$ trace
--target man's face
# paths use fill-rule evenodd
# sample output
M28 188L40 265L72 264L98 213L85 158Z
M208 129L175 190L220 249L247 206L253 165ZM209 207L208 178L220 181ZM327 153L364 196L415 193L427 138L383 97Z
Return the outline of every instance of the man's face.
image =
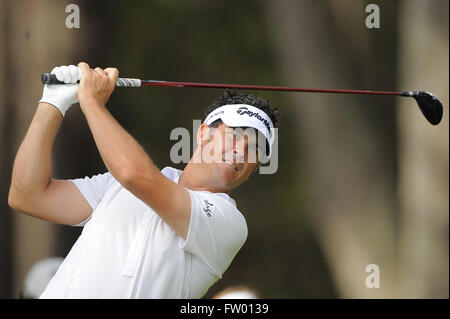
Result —
M202 161L208 165L208 170L211 174L211 177L218 186L228 191L238 186L248 179L253 172L258 168L259 164L258 160L257 135L256 130L249 128L232 128L222 123L216 128L210 128L206 127L207 133L204 134L205 141L202 147Z

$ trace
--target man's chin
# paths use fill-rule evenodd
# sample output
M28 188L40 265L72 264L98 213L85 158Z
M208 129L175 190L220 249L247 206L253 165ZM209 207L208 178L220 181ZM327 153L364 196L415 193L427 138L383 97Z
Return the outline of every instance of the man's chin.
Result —
M217 184L220 184L220 187L226 189L231 189L235 187L237 177L238 173L230 164L226 163L217 163L215 166L213 174L215 175Z

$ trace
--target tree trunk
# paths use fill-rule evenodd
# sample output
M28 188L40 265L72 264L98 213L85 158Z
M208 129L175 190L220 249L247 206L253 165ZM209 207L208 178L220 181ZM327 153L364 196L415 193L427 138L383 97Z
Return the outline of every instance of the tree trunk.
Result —
M448 185L449 169L449 128L448 124L449 84L448 1L431 1L410 0L401 2L399 22L400 47L399 62L400 73L399 78L400 88L417 89L433 92L439 97L444 107L444 115L441 123L436 127L425 122L421 113L408 101L400 99L398 109L398 132L400 149L398 161L399 171L399 194L401 218L400 254L405 296L409 298L448 298L449 270L448 240L449 210L449 189Z
M2 14L8 16L7 25L3 35L6 40L4 63L6 67L2 74L3 88L6 87L2 114L4 126L2 130L2 173L7 172L7 176L2 176L1 182L2 198L7 199L7 191L11 180L12 162L20 143L23 139L33 116L42 93L43 87L39 80L41 72L50 71L53 66L72 63L79 44L80 30L66 28L65 21L68 14L64 11L69 1L39 1L15 0L2 3L2 7L7 10ZM12 288L12 297L17 297L23 288L23 281L30 267L37 261L55 254L55 238L54 233L55 225L14 211L11 215L11 239L7 241L12 245L12 267L13 271ZM58 159L58 151L53 156ZM53 169L53 176L58 173ZM9 158L3 158L9 153Z

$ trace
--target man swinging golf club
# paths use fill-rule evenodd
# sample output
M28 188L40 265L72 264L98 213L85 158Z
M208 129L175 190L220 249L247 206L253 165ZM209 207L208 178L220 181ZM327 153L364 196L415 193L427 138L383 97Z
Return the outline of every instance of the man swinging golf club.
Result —
M244 218L229 195L230 191L246 181L258 167L258 162L249 160L252 154L266 151L270 154L278 112L270 108L267 101L247 94L225 93L223 97L210 106L205 122L200 126L196 137L198 146L192 158L183 171L168 167L160 171L136 140L114 119L105 106L116 84L118 69L91 69L87 63L56 68L51 72L66 85L46 85L34 117L15 158L8 202L11 207L26 214L60 224L84 226L82 233L40 298L200 298L221 277L245 242L247 235L247 226ZM51 155L53 143L67 109L75 102L79 102L108 173L72 180L51 179ZM264 144L254 135L241 135L237 128L252 128L265 137ZM213 160L203 161L205 147Z

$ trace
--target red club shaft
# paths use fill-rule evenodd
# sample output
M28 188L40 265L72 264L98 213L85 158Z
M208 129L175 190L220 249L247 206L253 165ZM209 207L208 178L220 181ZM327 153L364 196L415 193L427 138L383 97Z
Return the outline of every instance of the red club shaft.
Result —
M178 87L201 88L212 88L233 89L256 90L281 91L307 92L326 93L362 94L385 95L401 95L402 92L380 91L358 90L350 90L328 89L319 89L301 88L291 87L269 86L247 85L222 84L208 83L181 82L165 81L149 81L141 80L141 86L171 87Z

